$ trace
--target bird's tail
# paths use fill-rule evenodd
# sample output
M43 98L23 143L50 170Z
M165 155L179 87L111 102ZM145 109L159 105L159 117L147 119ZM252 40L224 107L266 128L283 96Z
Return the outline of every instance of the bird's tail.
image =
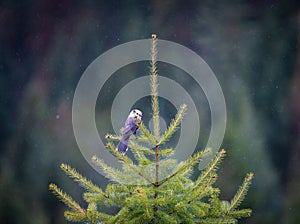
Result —
M128 143L122 141L121 140L117 146L118 152L124 154L127 152L128 148Z

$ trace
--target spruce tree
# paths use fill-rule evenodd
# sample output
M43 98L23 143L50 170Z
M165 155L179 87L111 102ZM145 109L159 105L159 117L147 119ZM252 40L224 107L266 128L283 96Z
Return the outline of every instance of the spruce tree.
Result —
M237 223L238 219L251 216L251 209L238 209L239 205L243 200L253 177L253 173L249 173L231 201L223 201L219 199L220 189L214 186L217 179L217 170L226 152L222 149L196 179L192 180L191 176L194 167L204 155L210 153L210 148L196 153L187 160L178 164L171 156L173 152L173 148L164 148L165 143L169 140L178 128L187 109L186 105L182 105L164 133L160 133L159 118L158 83L157 79L158 75L156 57L157 52L156 45L157 40L156 35L152 35L150 70L151 100L153 119L153 134L142 122L136 121L140 131L139 137L130 139L129 147L135 158L136 162L129 157L118 152L114 143L119 141L121 137L117 135L106 134L107 144L107 149L118 159L122 162L122 169L118 170L109 166L102 160L94 156L91 160L102 169L111 180L104 191L67 164L62 164L61 169L84 188L83 198L87 203L87 208L82 207L56 185L51 183L48 188L63 202L70 208L64 214L67 221L89 223L93 224L100 223L110 224L115 223L179 223ZM109 215L98 210L99 205L119 207L119 211L113 215Z

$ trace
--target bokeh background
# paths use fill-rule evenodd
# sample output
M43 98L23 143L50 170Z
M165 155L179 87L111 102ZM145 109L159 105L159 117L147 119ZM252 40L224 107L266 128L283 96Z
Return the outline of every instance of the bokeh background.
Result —
M219 173L220 179L216 184L221 188L223 200L231 198L247 172L253 171L256 175L246 200L241 206L253 208L253 216L239 223L300 223L300 37L300 6L297 0L285 0L269 1L265 0L201 1L194 0L112 1L25 0L21 1L12 0L0 2L0 118L1 122L0 175L0 223L66 223L63 217L64 206L48 190L48 183L55 182L82 204L80 188L65 176L59 168L61 162L66 162L104 188L108 181L102 177L89 166L78 149L72 130L72 99L77 84L86 67L99 55L117 45L133 40L149 38L152 33L157 33L159 38L176 42L190 48L202 57L211 67L219 81L225 96L228 116L226 133L222 147L227 148L228 155L224 161ZM115 93L127 82L140 75L135 73L135 68L128 68L122 78L113 77L107 85L107 90L100 93L97 105L98 116L97 121L107 127L99 133L111 132L111 126L109 120L110 107ZM178 82L187 86L190 92L197 96L199 89L187 75L181 76L174 71ZM149 107L146 99L142 107Z

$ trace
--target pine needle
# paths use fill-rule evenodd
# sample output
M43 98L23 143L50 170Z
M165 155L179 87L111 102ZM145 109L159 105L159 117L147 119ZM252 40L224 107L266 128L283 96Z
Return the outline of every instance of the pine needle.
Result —
M235 210L228 212L228 216L231 216L237 219L239 219L245 217L250 217L250 216L252 212L252 210L250 209L242 209L240 210Z
M77 182L84 188L87 190L92 192L96 192L104 195L103 191L89 180L88 180L80 174L73 168L66 164L61 164L61 168L66 174L72 178Z
M197 188L203 181L207 176L213 172L215 172L217 170L218 166L224 157L226 153L226 152L223 148L212 161L208 166L201 174L195 182L193 189Z
M102 169L109 178L122 185L126 184L126 180L124 180L123 176L124 176L122 172L109 166L101 160L95 156L93 156L92 159L93 162L98 166L102 168Z
M154 155L155 153L155 151L148 148L140 145L138 144L134 141L130 141L130 145L129 143L130 148L137 152L143 153L144 156L144 153L148 155ZM143 157L142 154L141 157Z
M242 185L237 192L232 200L231 200L229 209L228 210L228 211L232 211L233 210L240 205L240 204L244 199L247 192L250 184L251 184L251 180L252 180L254 175L253 173L249 173L244 180L243 184Z
M152 106L153 115L154 135L157 142L158 140L160 135L159 118L159 112L158 93L158 83L157 79L158 75L157 70L157 36L154 34L152 34L152 38L151 55L151 59L150 63L151 69L150 76L151 86Z
M66 211L65 210L64 215L66 219L67 220L73 222L81 222L85 220L86 219L87 219L86 215L84 214L79 213L71 211Z
M166 130L159 142L159 144L162 144L169 140L174 133L176 132L177 128L182 120L182 119L184 115L185 110L186 112L187 106L184 104L182 104L175 117L171 122L169 126Z
M144 138L148 139L148 143L149 143L154 146L156 145L156 140L155 138L145 126L143 123L144 122L137 122L138 127L142 134L141 138L146 139Z
M80 205L75 202L72 198L72 197L67 194L64 192L54 184L52 183L50 184L49 185L49 190L53 192L56 196L57 195L59 199L71 209L72 209L74 212L79 213L85 216L86 213L84 209L80 207Z
M121 139L121 137L116 135L108 134L106 134L105 137L107 140L114 141L120 141Z
M201 224L236 224L237 222L237 220L233 218L221 218L223 219L217 218L206 218L208 219L203 219L205 220L198 222Z
M166 178L158 183L161 185L167 181L169 181L169 180L177 175L182 172L194 165L197 161L198 162L201 157L206 154L210 152L210 149L204 149L206 150L197 153L188 160L183 163L182 165L177 168L175 172L174 172Z

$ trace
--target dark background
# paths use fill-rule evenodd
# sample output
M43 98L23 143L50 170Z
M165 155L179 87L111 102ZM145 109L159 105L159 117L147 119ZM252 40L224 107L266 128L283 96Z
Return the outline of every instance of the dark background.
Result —
M77 146L72 130L71 113L73 95L77 84L86 67L99 55L117 45L134 40L148 38L155 32L159 38L176 42L193 50L207 62L216 75L223 90L227 106L227 129L222 147L227 148L228 155L224 161L219 173L220 179L217 184L222 190L221 198L226 199L231 198L247 172L254 171L255 178L243 207L251 207L254 211L252 217L241 221L241 223L300 223L300 174L300 50L300 8L297 0L292 1L248 1L244 0L228 1L169 1L85 1L49 0L31 1L0 1L0 119L1 123L0 174L0 223L65 223L63 216L64 206L48 190L48 183L53 182L57 183L77 200L84 205L80 198L81 189L66 177L58 168L62 162L68 163L103 187L107 182L86 163ZM108 131L100 130L105 133L110 131L107 119L101 119L102 114L108 116L113 95L107 94L104 100L99 99L99 122L107 123ZM179 82L184 83L195 96L199 88L194 86L192 80L183 77ZM118 80L124 83L138 77L132 74ZM122 84L107 86L116 92Z

